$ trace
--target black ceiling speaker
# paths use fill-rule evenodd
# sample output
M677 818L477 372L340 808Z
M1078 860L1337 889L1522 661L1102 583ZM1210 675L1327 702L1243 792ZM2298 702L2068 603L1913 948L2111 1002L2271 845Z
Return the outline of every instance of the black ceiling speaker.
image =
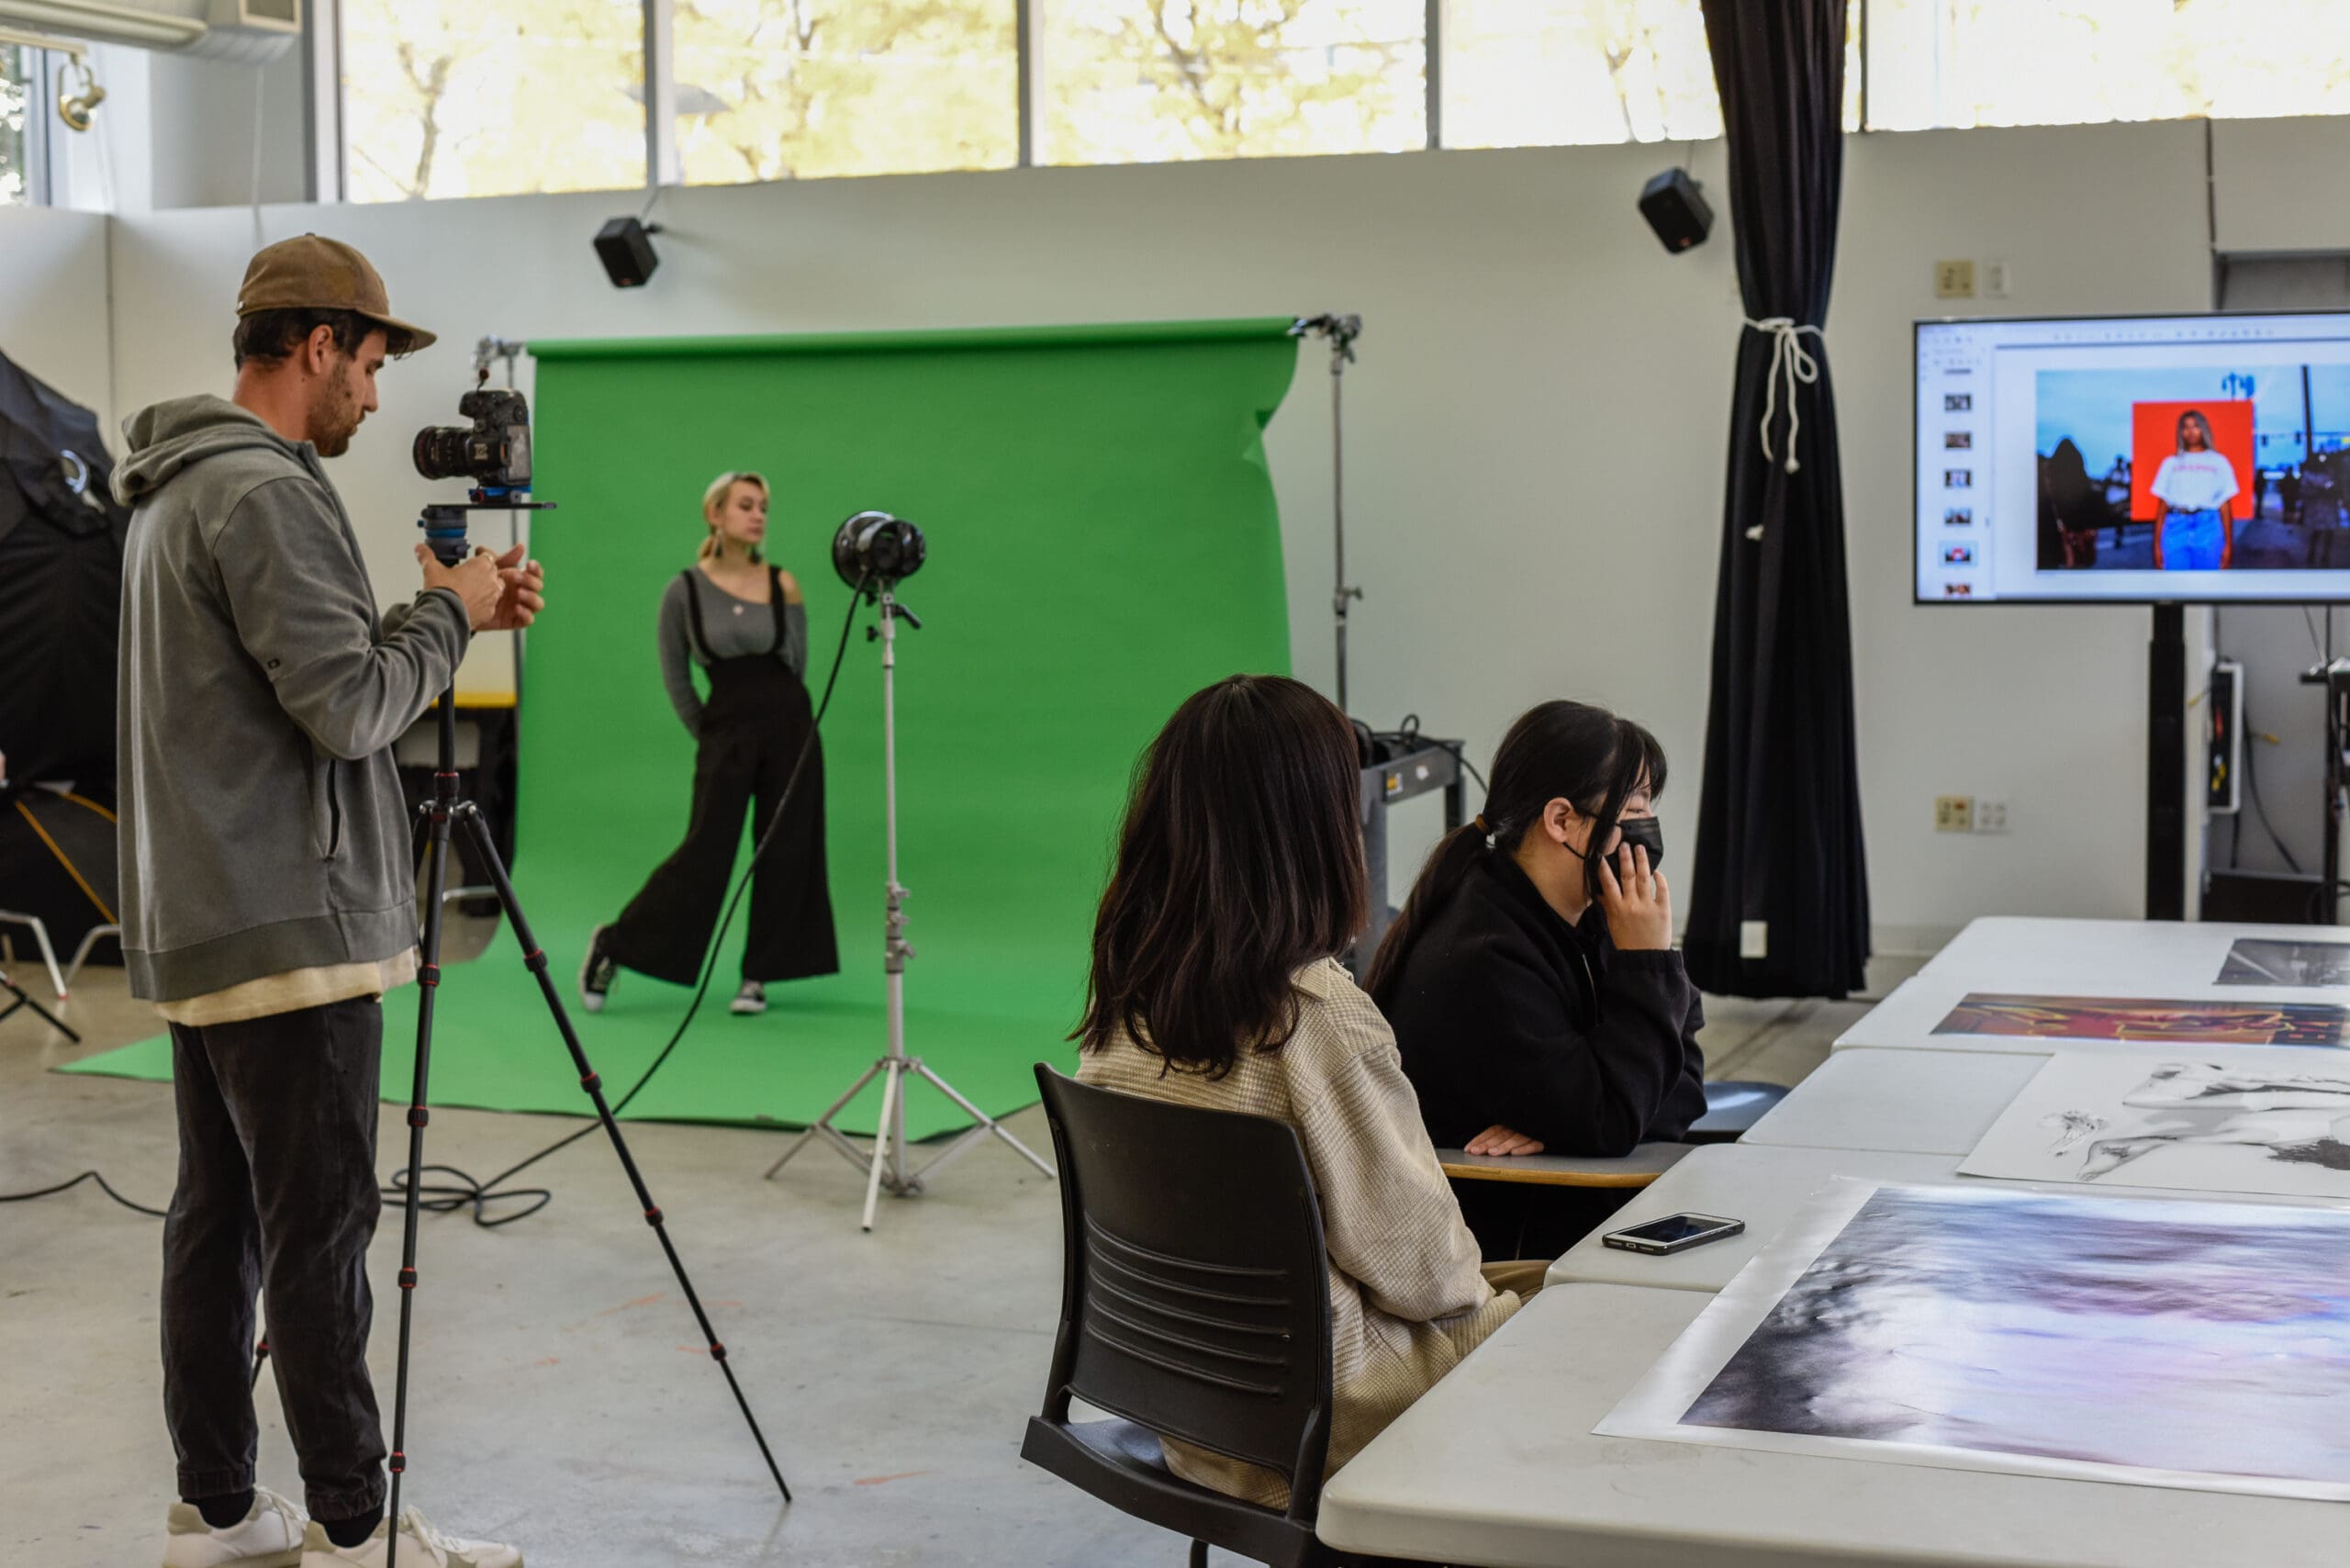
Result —
M1675 167L1655 176L1645 185L1638 202L1641 213L1669 252L1678 253L1702 243L1708 236L1713 221L1713 211L1702 196L1702 188L1683 167Z
M663 231L658 224L648 225L634 217L619 217L606 222L593 241L599 258L614 286L627 288L643 286L659 263L649 236Z

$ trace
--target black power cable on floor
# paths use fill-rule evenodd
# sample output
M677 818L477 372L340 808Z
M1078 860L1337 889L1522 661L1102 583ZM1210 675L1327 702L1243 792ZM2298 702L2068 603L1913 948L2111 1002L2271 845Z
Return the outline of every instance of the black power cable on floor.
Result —
M758 864L770 846L813 750L843 667L858 600L866 595L867 580L862 578L853 589L822 698L775 811L741 874L705 955L699 982L683 1018L655 1058L613 1106L615 1117L651 1082L677 1047L699 1012L714 974L717 956ZM553 1201L551 1189L505 1187L509 1180L598 1130L602 1123L593 1120L484 1182L454 1166L429 1165L423 1170L450 1179L419 1187L419 1208L431 1213L450 1213L470 1208L476 1224L490 1229L535 1215ZM34 1191L0 1195L0 1204L25 1202L61 1193L91 1181L117 1203L141 1215L163 1219L166 1213L126 1199L95 1169L64 1182ZM386 1202L404 1203L407 1195L407 1171L397 1169L382 1191ZM489 1217L487 1204L535 1200L515 1211Z
M24 1202L64 1193L86 1182L94 1182L114 1202L141 1215L158 1218L167 1217L165 1212L139 1204L126 1197L115 1189L98 1170L91 1170L63 1182L39 1190L0 1195L0 1204Z

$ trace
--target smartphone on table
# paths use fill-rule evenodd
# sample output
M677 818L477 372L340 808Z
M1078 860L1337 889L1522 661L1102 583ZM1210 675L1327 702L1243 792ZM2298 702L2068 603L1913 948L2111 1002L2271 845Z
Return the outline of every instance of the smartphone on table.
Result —
M1605 1246L1651 1254L1672 1254L1741 1233L1746 1228L1742 1220L1685 1212L1604 1235Z

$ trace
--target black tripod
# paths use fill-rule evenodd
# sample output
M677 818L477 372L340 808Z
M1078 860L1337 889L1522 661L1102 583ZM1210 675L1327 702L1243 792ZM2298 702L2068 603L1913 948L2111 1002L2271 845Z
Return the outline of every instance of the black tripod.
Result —
M79 1035L33 1000L23 989L16 984L5 970L0 970L0 990L13 996L16 1000L4 1009L0 1009L0 1022L19 1011L28 1009L75 1044L83 1043Z
M536 942L485 819L475 802L457 798L453 689L443 693L437 706L438 759L431 797L420 809L420 828L429 835L426 906L419 974L420 992L404 1210L399 1333L392 1451L389 1459L391 1526L386 1568L396 1562L401 1479L406 1468L405 1438L424 1130L429 1122L427 1089L437 989L446 872L454 823L462 823L489 879L586 1091L709 1347L787 1504L792 1495L666 1226L665 1219L634 1160L549 973L549 960ZM436 555L453 565L468 553L461 517L473 510L513 510L506 504L429 507L421 522Z

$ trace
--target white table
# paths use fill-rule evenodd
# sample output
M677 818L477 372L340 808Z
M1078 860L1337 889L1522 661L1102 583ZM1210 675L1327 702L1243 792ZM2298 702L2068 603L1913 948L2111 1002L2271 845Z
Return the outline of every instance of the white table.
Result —
M1969 995L1977 993L2096 999L2097 989L2046 981L2028 986L1990 980L1919 975L1901 985L1833 1042L1838 1051L1856 1047L1917 1051L1975 1052L2044 1057L2059 1050L2107 1050L2134 1053L2209 1045L2263 1045L2263 1041L2201 1037L2187 1033L2159 1040L2127 1040L2090 1036L1942 1034L1935 1029ZM2144 993L2154 999L2193 1005L2262 1004L2346 1005L2350 1000L2340 988L2226 987L2180 984ZM2322 1053L2344 1049L2339 1045L2290 1047Z
M1905 1568L2333 1568L2344 1560L2345 1509L2337 1505L1841 1460L1591 1435L1598 1423L1712 1298L1692 1291L1570 1283L1540 1294L1330 1481L1320 1506L1318 1535L1335 1549L1494 1568L1813 1568L1824 1563L1903 1564Z
M2170 995L2174 986L2213 986L2238 940L2272 940L2308 944L2344 941L2333 928L2323 926L1987 916L1975 921L1919 971L1927 978L1994 981L1981 989L2065 991L2104 995Z
M1838 1175L1898 1182L1954 1182L1959 1158L1950 1155L1762 1147L1742 1144L1706 1146L1692 1153L1606 1222L1601 1234L1687 1211L1740 1219L1748 1226L1742 1234L1671 1255L1649 1255L1605 1246L1598 1233L1586 1238L1552 1263L1545 1284L1596 1282L1717 1293L1791 1221L1816 1190Z
M1740 1144L1951 1155L1966 1155L2040 1068L2046 1057L1980 1051L1901 1050L1861 1047L1837 1051L1742 1137Z

